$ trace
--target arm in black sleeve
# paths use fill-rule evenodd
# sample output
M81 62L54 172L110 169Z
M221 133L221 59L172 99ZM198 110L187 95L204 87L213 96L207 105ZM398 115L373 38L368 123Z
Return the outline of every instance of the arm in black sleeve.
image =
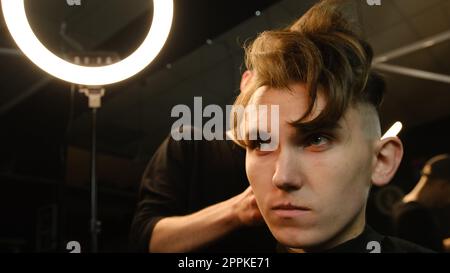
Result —
M140 187L137 207L132 224L130 234L131 244L133 251L145 252L149 252L149 244L153 229L159 220L165 217L186 214L186 200L187 178L183 175L190 167L186 165L191 161L185 159L188 147L184 141L175 141L169 135L160 146L150 161L144 173Z

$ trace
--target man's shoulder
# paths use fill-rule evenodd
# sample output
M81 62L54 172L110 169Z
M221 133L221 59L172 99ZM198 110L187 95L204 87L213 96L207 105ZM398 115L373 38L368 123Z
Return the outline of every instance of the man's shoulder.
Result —
M369 250L367 242L374 242L378 244L379 248L379 252L384 253L433 253L434 251L406 240L397 237L384 235L379 233L373 229L369 226L366 226L362 236L360 236L363 240L363 245L366 245L366 249Z
M383 236L382 249L383 247L382 252L387 253L435 253L434 251L403 239L391 236Z

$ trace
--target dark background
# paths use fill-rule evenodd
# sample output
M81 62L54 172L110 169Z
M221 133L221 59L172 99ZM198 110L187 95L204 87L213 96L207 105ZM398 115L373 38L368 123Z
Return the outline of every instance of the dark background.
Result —
M240 74L242 70L242 43L262 30L279 26L292 21L316 1L227 0L175 0L175 20L169 40L156 60L144 71L131 79L107 88L98 122L98 139L99 217L102 222L100 250L104 252L127 252L129 228L135 206L140 177L153 152L169 132L174 119L170 118L170 109L177 104L192 104L194 96L202 96L204 105L211 103L222 105L231 103L238 89ZM31 252L64 251L67 241L78 240L85 249L89 244L89 164L90 126L87 99L69 84L49 77L18 52L1 17L0 22L0 181L0 251ZM388 94L381 113L384 131L396 120L402 121L405 127L400 136L404 143L405 154L401 167L389 189L373 189L369 202L368 215L369 223L382 232L391 233L390 220L384 209L390 210L390 199L385 194L409 191L417 180L423 163L433 155L449 151L450 89L448 84L385 72L388 83ZM82 7L70 7L62 0L27 0L26 5L29 19L38 37L55 53L63 57L73 52L112 51L124 57L138 45L146 33L152 13L152 4L145 0L122 1L82 0ZM449 30L450 6L448 1L395 1L382 1L381 7L370 7L363 1L355 1L349 11L378 55ZM394 59L389 63L450 75L450 40ZM60 34L65 22L65 35ZM256 11L261 11L261 16L256 16Z

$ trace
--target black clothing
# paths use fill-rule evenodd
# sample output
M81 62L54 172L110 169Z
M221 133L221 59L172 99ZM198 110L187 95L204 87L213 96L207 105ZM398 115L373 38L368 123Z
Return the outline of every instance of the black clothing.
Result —
M369 226L366 226L363 232L356 237L337 246L330 249L319 251L317 252L326 253L432 253L433 251L407 241L398 238L382 235L378 233ZM287 249L282 247L278 247L279 252L287 252Z
M382 235L373 230L370 226L366 226L366 227L362 234L353 239L352 239L324 252L341 253L347 253L351 252L356 253L369 253L373 252L377 253L377 248L376 244L379 243L379 247L380 253L432 253L433 251L410 242L395 237L387 236ZM376 243L369 243L374 242Z
M243 192L249 185L245 171L245 150L235 144L230 140L218 140L208 141L204 140L192 141L182 140L177 142L169 136L162 144L154 155L147 167L142 180L137 209L131 229L131 238L134 251L148 251L149 240L153 229L157 222L164 217L185 215L193 213L206 207L223 201ZM265 226L242 228L227 235L220 240L199 251L204 252L274 252L276 243L268 228Z

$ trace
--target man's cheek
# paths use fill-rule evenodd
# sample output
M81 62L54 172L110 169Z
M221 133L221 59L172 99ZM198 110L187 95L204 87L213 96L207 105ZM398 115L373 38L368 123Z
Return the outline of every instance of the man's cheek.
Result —
M258 204L259 208L262 210L265 203L265 199L269 198L271 190L271 178L267 171L268 170L263 171L264 169L259 165L254 162L250 163L252 164L247 164L247 175L254 194Z
M254 181L255 172L255 168L254 163L253 163L248 160L247 159L246 166L246 170L247 176L249 180L250 183L253 183Z
M261 169L257 163L255 162L248 162L246 166L247 177L255 195L258 198L257 193L262 190L265 186L264 185L264 174L260 171L259 170Z

